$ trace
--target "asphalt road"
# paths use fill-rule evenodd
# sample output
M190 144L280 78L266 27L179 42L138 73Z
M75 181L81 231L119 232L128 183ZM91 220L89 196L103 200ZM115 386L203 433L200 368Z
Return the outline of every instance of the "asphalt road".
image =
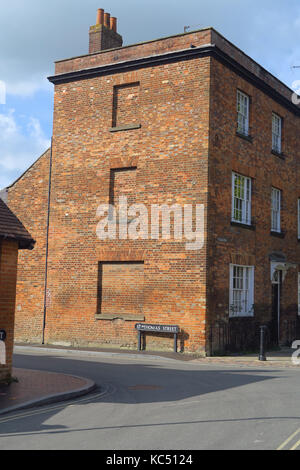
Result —
M15 367L66 373L92 378L98 385L100 390L87 397L73 401L24 411L4 416L0 420L0 449L68 449L168 450L219 449L291 449L300 447L300 418L299 401L300 379L299 369L249 368L237 366L213 365L200 365L196 363L136 356L110 356L92 357L45 351L33 353L29 352L15 355Z

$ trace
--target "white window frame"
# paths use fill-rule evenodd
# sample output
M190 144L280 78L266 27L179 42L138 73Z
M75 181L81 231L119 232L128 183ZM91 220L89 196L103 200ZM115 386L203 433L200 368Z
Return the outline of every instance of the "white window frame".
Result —
M298 198L298 238L300 241L300 198Z
M300 272L298 272L298 314L300 317Z
M244 317L254 317L254 266L247 266L231 264L230 267L230 281L229 304L229 318Z
M237 131L241 134L247 136L249 136L249 119L250 101L250 97L244 93L239 90L237 92Z
M272 149L276 152L281 153L282 149L282 118L275 113L272 113Z
M281 198L282 200L281 190L280 190L276 188L272 187L271 196L271 231L274 232L281 233Z
M251 225L251 209L252 187L252 182L251 178L241 175L237 173L233 172L232 175L232 222L240 223L247 225Z

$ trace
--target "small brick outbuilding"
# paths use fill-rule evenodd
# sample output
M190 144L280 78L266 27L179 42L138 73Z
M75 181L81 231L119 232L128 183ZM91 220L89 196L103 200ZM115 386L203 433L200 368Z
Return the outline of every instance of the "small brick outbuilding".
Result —
M8 379L11 375L14 332L15 307L17 274L18 254L18 249L32 249L35 242L20 221L0 198L0 381Z

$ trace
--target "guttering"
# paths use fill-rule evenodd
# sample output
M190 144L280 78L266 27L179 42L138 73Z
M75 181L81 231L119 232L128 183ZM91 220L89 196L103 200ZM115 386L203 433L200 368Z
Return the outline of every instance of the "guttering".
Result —
M48 266L49 244L49 236L50 214L51 185L52 181L52 138L51 140L50 158L49 163L49 174L48 197L47 219L46 236L46 242L45 265L45 274L44 297L44 305L43 316L42 339L42 344L45 344L45 330L46 326L47 306L47 293L48 271Z
M29 250L33 250L34 247L36 242L34 239L29 239L16 236L8 235L0 235L0 240L16 241L19 245L19 249L22 250L24 249Z

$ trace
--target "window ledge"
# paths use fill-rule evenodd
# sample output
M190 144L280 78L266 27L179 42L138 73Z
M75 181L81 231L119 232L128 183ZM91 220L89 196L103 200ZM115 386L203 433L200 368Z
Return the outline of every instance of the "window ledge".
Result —
M279 238L285 238L286 232L284 231L279 232L273 231L270 232L271 236L273 236Z
M142 127L141 124L129 124L131 125L126 125L114 127L109 128L109 132L116 132L130 130L136 129L140 129Z
M95 314L95 319L98 320L115 320L119 319L127 321L145 321L145 316L141 315L131 315L113 314Z
M243 228L254 231L256 230L256 226L253 224L246 224L234 221L231 221L231 226L235 226L238 227Z
M249 135L244 134L239 132L240 131L236 131L236 135L241 138L251 143L253 142L253 138Z
M272 149L271 152L274 155L284 160L286 159L285 155L281 152L275 151L277 150Z

